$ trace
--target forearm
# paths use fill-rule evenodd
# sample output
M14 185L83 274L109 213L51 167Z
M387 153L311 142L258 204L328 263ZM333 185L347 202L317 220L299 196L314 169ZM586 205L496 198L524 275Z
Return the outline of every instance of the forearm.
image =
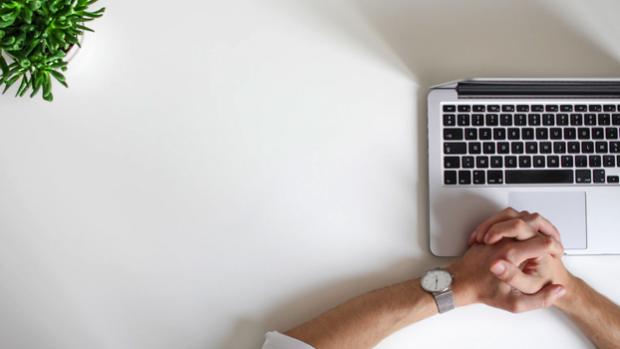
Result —
M598 348L605 349L618 348L618 343L620 343L620 307L610 300L593 289L582 280L571 276L570 284L566 296L555 305L571 319Z
M324 313L317 318L290 330L286 334L305 342L319 349L337 348L341 349L356 348L354 349L372 348L384 338L404 327L431 316L437 313L437 308L431 295L421 289L419 279L415 279L373 291L355 298Z

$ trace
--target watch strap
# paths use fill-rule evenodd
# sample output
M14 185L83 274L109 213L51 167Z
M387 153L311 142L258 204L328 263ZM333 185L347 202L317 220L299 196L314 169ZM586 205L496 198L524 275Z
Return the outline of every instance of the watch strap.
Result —
M454 301L453 293L451 289L446 290L446 291L438 293L433 293L434 298L438 308L439 313L444 313L451 310L455 308Z

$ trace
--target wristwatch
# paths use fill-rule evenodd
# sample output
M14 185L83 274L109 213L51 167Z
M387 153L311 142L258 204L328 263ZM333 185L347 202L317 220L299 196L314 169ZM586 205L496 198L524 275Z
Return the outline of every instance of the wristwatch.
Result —
M438 308L439 313L443 313L455 308L453 293L451 287L453 279L452 275L448 271L438 268L427 271L421 279L421 285L422 289L428 292L433 296Z

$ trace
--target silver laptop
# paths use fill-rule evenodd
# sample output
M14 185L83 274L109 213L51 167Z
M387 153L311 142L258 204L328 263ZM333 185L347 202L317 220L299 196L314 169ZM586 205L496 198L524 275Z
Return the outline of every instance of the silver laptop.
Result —
M466 249L468 235L482 220L506 207L541 213L559 228L567 254L618 254L620 250L620 80L598 79L593 80L523 79L472 79L448 83L433 87L428 95L430 250L437 256L461 256Z

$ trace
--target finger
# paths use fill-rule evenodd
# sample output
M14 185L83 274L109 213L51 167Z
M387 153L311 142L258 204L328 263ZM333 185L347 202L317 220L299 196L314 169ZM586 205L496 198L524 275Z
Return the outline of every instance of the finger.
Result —
M481 224L476 227L470 236L468 244L470 245L476 241L481 242L480 237L485 232L493 225L498 222L508 219L517 217L520 213L510 207L508 207L491 217L482 222Z
M522 219L532 227L536 231L541 233L552 237L558 241L561 242L560 234L557 228L549 221L541 215L537 213L533 213L525 216Z
M499 260L491 265L490 271L500 280L523 293L528 294L533 294L540 290L542 286L547 282L539 276L526 274L516 266L509 262L503 260Z
M514 238L518 240L526 240L536 236L538 233L526 222L520 218L515 218L507 220L495 224L487 231L483 237L483 242L487 244L493 244L504 238Z
M547 236L539 235L528 240L522 241L514 241L506 244L501 252L499 257L517 266L522 264L526 260L550 255L554 257L561 257L564 251L562 245L554 239Z
M566 290L562 285L554 284L548 284L536 293L531 295L514 293L511 296L509 310L515 313L519 313L536 309L551 307L557 300L566 294Z

